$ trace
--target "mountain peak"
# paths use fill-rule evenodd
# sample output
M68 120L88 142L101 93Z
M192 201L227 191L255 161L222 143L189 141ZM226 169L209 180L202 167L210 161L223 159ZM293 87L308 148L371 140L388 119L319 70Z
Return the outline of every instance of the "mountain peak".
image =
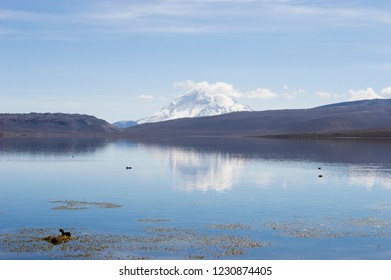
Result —
M152 116L138 120L138 124L146 123L157 122L181 118L189 118L196 117L211 116L223 114L240 111L254 111L249 106L238 103L228 96L223 94L210 93L200 90L193 90L177 98L168 105L164 107L158 112Z

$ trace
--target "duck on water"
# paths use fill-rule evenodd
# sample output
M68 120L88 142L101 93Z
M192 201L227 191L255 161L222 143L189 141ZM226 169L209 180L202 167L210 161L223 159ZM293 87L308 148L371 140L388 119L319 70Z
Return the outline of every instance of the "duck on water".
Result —
M66 236L71 237L71 233L69 232L65 232L63 231L65 230L61 229L58 231L60 232L62 236Z

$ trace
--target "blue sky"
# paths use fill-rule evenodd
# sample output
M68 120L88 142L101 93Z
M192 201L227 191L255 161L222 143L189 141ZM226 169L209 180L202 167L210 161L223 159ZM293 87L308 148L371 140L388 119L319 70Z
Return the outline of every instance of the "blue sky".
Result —
M0 0L0 112L62 112L91 114L111 122L124 119L136 119L153 114L177 96L195 88L216 89L257 110L312 107L324 104L364 98L391 98L391 1L363 0L330 1L326 0L157 0L153 1L99 0Z

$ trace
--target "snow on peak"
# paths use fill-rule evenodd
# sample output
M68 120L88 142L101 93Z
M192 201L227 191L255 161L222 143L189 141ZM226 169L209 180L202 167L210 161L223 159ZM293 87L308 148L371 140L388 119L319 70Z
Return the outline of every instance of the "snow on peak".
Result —
M230 97L224 94L212 93L197 89L199 90L193 90L177 98L167 106L164 107L158 112L152 116L141 119L137 121L138 124L163 121L175 119L218 115L228 113L240 111L253 111L250 107L236 102Z

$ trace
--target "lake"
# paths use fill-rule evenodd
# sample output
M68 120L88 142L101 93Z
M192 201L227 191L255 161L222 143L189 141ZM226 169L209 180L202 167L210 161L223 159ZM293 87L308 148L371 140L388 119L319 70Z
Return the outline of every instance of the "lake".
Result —
M0 164L1 176L0 199L0 259L391 259L391 142L383 140L300 140L192 138L170 141L162 139L159 143L126 140L55 138L0 138ZM72 233L72 240L54 245L44 237L58 236L60 227Z

